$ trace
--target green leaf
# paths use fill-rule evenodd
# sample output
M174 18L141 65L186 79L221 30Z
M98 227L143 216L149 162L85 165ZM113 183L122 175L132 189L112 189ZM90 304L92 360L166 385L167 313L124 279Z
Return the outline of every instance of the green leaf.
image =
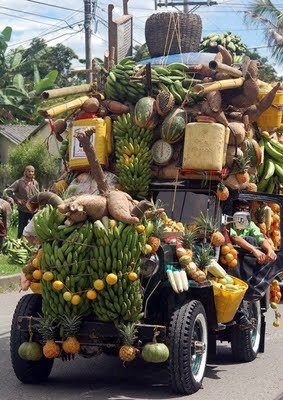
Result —
M23 46L19 46L15 51L14 57L11 64L11 70L13 70L15 69L21 64L23 51L24 50Z
M12 28L8 26L7 27L6 26L2 32L1 31L1 36L3 37L6 42L10 41L12 33Z
M41 80L40 75L38 68L36 64L34 64L34 89L36 85L39 84L40 80Z
M36 94L40 94L41 93L45 90L52 88L55 82L58 75L58 71L56 70L52 70L42 79L41 79L39 83L35 85L35 88Z
M19 118L23 118L29 120L30 122L31 118L31 115L25 111L21 109L21 108L11 104L2 103L0 100L0 109L2 108L12 113L15 117Z
M3 90L4 94L7 96L24 97L28 97L29 99L29 94L27 92L19 90L16 88L12 87L8 87L4 89Z
M13 79L13 86L14 86L18 89L23 91L23 92L25 91L24 82L24 77L20 74L16 74Z

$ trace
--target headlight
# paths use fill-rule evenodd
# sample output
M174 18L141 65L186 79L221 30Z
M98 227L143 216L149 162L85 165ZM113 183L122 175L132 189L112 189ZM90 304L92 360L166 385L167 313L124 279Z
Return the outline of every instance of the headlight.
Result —
M159 265L159 259L157 255L155 254L148 257L144 258L141 263L141 275L146 278L148 278L153 275L158 271Z

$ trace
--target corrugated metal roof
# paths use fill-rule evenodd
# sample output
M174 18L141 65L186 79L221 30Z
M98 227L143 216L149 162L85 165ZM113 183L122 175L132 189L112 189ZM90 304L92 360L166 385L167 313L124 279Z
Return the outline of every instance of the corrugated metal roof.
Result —
M0 135L2 135L12 142L16 144L20 144L21 143L30 137L34 131L38 130L39 127L35 125L0 125Z

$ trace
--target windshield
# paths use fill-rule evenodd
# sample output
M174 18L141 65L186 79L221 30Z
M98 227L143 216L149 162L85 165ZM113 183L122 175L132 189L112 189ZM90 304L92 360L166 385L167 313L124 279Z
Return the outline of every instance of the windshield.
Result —
M189 192L190 191L178 191L174 200L174 191L168 192L159 192L156 200L160 200L168 216L174 220L182 222L188 224L194 223L195 219L199 217L201 212L207 215L207 214L215 220L217 219L216 197L212 195Z

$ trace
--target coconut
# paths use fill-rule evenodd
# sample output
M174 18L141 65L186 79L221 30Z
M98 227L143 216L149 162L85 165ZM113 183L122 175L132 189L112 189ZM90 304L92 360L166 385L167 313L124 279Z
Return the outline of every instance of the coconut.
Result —
M84 112L89 113L95 113L99 110L100 104L98 100L99 99L94 98L90 98L84 102L81 108Z
M236 151L235 146L228 146L227 149L226 162L226 166L230 168L231 168L234 162L234 158L236 155L239 156L243 156L243 153L241 149L237 147L237 154Z
M245 139L246 134L244 124L239 122L229 122L228 126L230 129L231 133L229 139L229 145L234 145L236 144L238 146L242 144Z

